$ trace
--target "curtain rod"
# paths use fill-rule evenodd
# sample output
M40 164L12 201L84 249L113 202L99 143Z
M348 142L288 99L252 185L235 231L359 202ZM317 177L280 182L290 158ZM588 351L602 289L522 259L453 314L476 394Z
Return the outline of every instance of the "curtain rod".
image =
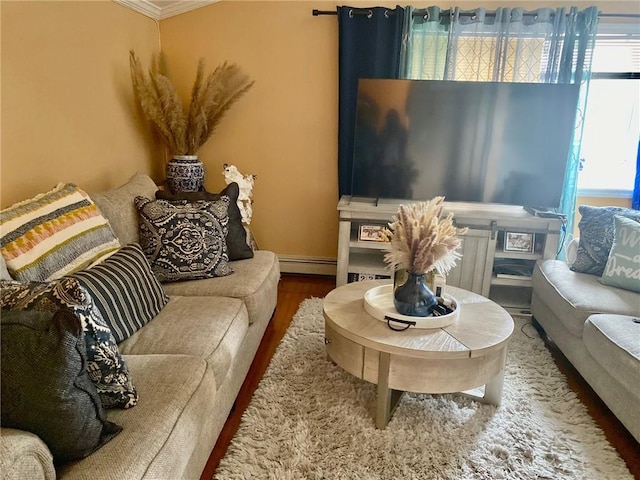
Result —
M631 18L640 18L640 14L612 13L607 13L599 12L597 16L602 17ZM312 9L312 16L337 15L337 11L331 11ZM354 8L353 13L357 15L370 15L371 10L366 8ZM413 16L422 17L426 14L419 11L414 11ZM460 12L464 16L471 16L474 14L470 12ZM443 10L440 12L446 14L450 10ZM532 12L530 13L525 13L525 15L536 15ZM489 17L496 14L486 13ZM390 14L394 14L392 10ZM423 8L422 12L424 12Z

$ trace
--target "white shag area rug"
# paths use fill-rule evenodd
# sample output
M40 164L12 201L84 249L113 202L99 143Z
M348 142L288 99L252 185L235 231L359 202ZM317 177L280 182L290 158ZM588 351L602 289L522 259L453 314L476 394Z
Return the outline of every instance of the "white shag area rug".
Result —
M570 388L532 325L516 318L516 329L509 346L502 405L498 407L479 403L456 394L436 395L406 393L385 431L374 427L376 386L354 377L329 361L325 353L322 299L312 298L302 303L272 360L242 419L239 429L214 475L215 479L551 479L632 479L631 474Z

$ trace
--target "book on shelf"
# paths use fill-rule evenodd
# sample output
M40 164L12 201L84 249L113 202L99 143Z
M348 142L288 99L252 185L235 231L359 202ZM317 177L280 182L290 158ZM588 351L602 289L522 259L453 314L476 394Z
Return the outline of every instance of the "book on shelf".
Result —
M511 274L501 273L497 273L495 277L503 279L524 280L531 280L531 276L525 275Z
M384 275L368 273L361 273L349 272L347 278L347 282L350 283L360 281L368 280L387 279L392 278L388 275Z

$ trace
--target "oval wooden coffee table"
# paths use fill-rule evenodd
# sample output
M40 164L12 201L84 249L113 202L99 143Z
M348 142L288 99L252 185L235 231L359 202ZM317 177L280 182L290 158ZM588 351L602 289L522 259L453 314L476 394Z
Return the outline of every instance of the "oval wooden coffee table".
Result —
M508 341L514 329L513 319L504 309L489 299L463 289L447 286L446 291L458 300L460 311L456 322L446 327L431 329L410 328L400 332L389 329L386 323L371 316L364 311L364 294L370 288L388 283L388 279L350 283L334 289L324 298L325 338L327 354L334 362L353 375L377 385L376 428L384 429L404 391L433 394L462 392L484 385L484 396L468 395L477 400L499 405L501 400L504 371Z

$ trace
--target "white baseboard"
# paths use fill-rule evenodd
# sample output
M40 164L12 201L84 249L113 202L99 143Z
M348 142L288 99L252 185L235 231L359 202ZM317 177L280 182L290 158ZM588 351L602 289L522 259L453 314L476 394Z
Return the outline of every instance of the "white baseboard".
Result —
M281 273L315 274L320 275L336 275L336 258L310 257L278 254Z

